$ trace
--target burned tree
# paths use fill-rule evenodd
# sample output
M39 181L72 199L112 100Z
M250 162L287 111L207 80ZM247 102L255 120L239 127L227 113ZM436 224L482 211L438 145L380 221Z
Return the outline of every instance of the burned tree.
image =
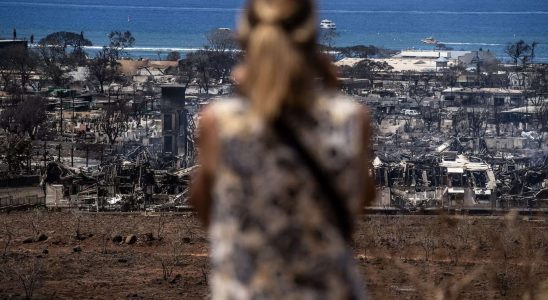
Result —
M112 145L116 143L116 139L121 136L122 133L126 132L128 128L129 112L124 102L119 101L114 104L110 105L105 109L101 118L100 119L100 126L102 131L106 134L110 144Z
M110 42L108 47L110 51L109 52L114 60L120 59L121 55L125 54L124 49L128 48L133 46L135 42L135 38L133 36L130 31L120 32L122 31L112 31L108 36Z
M0 50L0 75L2 79L4 87L4 91L8 91L15 94L21 94L25 92L26 88L30 82L31 73L37 69L38 63L38 59L35 53L23 46L12 46Z
M512 59L516 67L518 66L518 62L521 62L521 64L525 64L529 61L531 52L531 46L524 41L522 40L516 41L518 42L508 44L505 48L505 53L509 55Z
M540 131L548 131L548 102L545 101L543 104L539 106L537 113L537 118L539 126Z
M237 44L233 32L228 29L217 29L209 32L207 35L208 44L206 45L207 55L213 77L219 82L224 82L232 69L237 62L237 57L238 53L236 52Z
M339 33L334 29L321 29L319 33L318 39L320 44L321 45L328 51L332 51L335 45L335 40L339 37Z
M428 106L421 109L421 114L424 122L428 131L431 131L432 125L440 123L441 119L440 111L431 107L432 106Z
M39 41L39 45L46 48L52 49L55 51L59 51L63 56L65 58L73 63L80 65L84 63L86 58L86 54L82 47L92 46L92 42L84 37L83 32L79 33L61 31L59 32L55 32L48 35L44 38ZM67 48L72 46L72 52L67 53Z
M434 79L434 75L429 74L425 74L420 76L409 75L409 80L407 90L409 96L416 104L419 108L422 104L422 103L431 93L429 89L429 85L430 81Z
M105 83L111 82L119 78L120 73L118 59L125 53L124 50L129 47L133 46L135 39L129 31L124 32L114 31L108 35L110 41L109 45L102 48L88 64L89 72L89 80L97 84L99 89L102 94L105 92L104 87Z
M190 55L191 56L190 58L188 57L179 61L178 65L177 74L177 82L184 85L185 89L188 89L189 85L195 80L197 75L197 71L193 60L192 61L192 55Z
M32 146L31 142L27 139L21 136L16 134L8 133L6 137L3 138L0 144L0 157L8 166L8 172L12 174L19 174L23 173L28 166L28 162L31 156Z
M43 74L43 80L51 82L55 86L63 86L67 84L71 79L67 73L67 69L72 69L72 67L67 65L68 60L62 48L51 47L47 45L40 45L37 50L40 57L40 61L41 63L40 67Z
M483 137L486 129L488 117L487 114L481 111L473 111L467 114L468 126L470 132L472 136L476 138Z
M181 59L181 56L179 52L175 51L170 51L172 52L169 52L166 58L167 61L177 61Z
M195 74L196 78L196 82L199 87L201 91L203 90L205 94L208 94L211 86L211 82L214 77L213 74L213 69L211 65L211 58L208 52L209 51L201 50L190 54L186 57L191 60L194 66Z
M23 136L27 136L32 140L34 140L37 134L39 129L47 120L45 103L43 98L39 97L30 97L23 100L15 105L3 110L0 114L0 127L8 132Z
M116 60L116 53L113 53L111 49L104 46L88 64L89 70L89 80L97 84L98 88L103 95L105 91L104 85L114 80L120 73L119 68L119 64Z

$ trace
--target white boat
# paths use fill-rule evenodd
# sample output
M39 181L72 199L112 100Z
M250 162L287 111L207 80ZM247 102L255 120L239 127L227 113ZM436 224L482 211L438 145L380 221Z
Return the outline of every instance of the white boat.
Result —
M334 30L336 29L336 25L333 21L326 19L325 19L321 21L320 26L321 29L329 29Z
M436 45L440 43L440 42L432 37L428 37L426 38L421 40L421 42L425 43L426 44L432 45Z

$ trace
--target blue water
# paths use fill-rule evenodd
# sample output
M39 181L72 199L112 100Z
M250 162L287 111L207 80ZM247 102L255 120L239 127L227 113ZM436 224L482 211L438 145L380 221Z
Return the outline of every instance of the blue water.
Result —
M393 49L415 48L429 49L419 41L424 37L432 36L457 50L490 49L503 58L506 43L521 39L539 42L536 59L548 62L548 0L388 0L378 1L356 0L320 0L319 5L321 18L327 18L336 22L340 36L336 41L336 45L371 44ZM0 0L0 36L11 37L13 27L17 29L18 37L27 38L33 33L37 41L52 31L81 31L98 46L106 44L106 35L113 30L130 30L136 38L135 51L140 55L154 55L158 51L165 51L169 48L180 50L196 48L205 45L205 33L212 29L222 27L234 28L243 0L80 0L30 0L16 1Z

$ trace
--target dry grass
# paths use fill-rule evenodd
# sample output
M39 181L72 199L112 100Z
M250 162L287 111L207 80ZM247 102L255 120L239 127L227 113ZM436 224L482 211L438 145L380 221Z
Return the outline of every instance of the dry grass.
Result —
M0 249L5 254L0 260L3 277L0 286L0 298L69 299L75 298L110 299L130 298L135 299L198 299L206 297L209 266L207 256L209 245L204 231L195 217L188 215L99 215L74 212L55 212L33 211L0 215ZM514 213L505 218L449 216L365 216L359 221L353 245L359 267L364 276L368 293L372 299L458 299L481 298L524 299L546 299L548 288L548 227L545 220L525 220ZM134 245L111 241L113 236L123 236L136 235L138 239ZM16 274L29 275L33 283L31 295ZM49 238L43 242L23 243L24 239L45 233ZM19 270L13 271L14 261L35 262L37 273L28 265L21 265ZM77 246L81 251L75 252Z
M538 221L528 221L520 218L515 214L510 214L505 218L451 217L447 216L433 217L402 216L398 217L366 217L364 223L372 225L356 238L356 251L369 254L360 258L368 280L369 292L374 299L464 299L480 297L514 299L541 299L542 293L546 293L545 285L548 279L548 256L546 224L544 220ZM397 234L393 231L404 231Z

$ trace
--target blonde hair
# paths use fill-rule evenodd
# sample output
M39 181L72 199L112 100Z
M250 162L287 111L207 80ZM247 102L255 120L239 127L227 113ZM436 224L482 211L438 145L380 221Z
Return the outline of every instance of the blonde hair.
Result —
M328 57L320 53L317 46L317 21L314 0L249 0L238 30L238 37L246 54L245 61L245 77L240 88L242 92L251 101L253 110L261 117L270 121L278 117L284 109L305 109L315 100L316 78L322 78L324 88L336 88L338 84L337 76Z

